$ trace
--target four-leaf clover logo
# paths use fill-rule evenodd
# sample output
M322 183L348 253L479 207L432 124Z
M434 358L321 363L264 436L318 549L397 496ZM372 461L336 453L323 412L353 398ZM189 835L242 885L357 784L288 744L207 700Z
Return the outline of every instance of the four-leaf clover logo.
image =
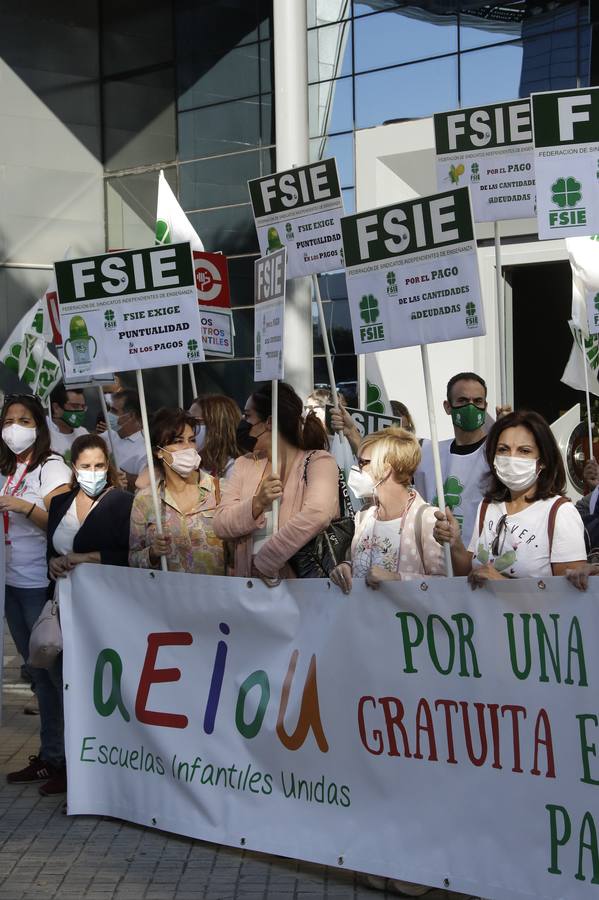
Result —
M191 354L196 355L198 350L198 344L196 340L194 339L190 339L187 343L188 350L189 354Z
M465 487L456 476L450 475L446 480L443 487L446 506L450 508L452 511L461 504L461 496ZM432 506L438 506L438 498L436 494L432 501Z
M468 302L465 307L466 313L469 316L474 316L476 313L476 305L472 302Z
M156 223L156 244L171 244L171 237L170 228L168 222L162 219L158 219Z
M366 404L367 411L377 414L385 414L385 406L382 397L381 390L377 384L367 381Z
M599 311L599 293L597 293L594 298L593 302L596 310Z
M562 177L557 179L551 188L552 192L552 201L563 210L566 206L573 207L581 200L582 195L581 190L581 183L573 177L562 178Z
M396 283L396 279L397 281L396 275L393 271L389 271L387 274L386 278L388 286L394 286Z
M367 324L375 323L379 317L379 308L377 299L371 294L362 297L359 305L361 318Z

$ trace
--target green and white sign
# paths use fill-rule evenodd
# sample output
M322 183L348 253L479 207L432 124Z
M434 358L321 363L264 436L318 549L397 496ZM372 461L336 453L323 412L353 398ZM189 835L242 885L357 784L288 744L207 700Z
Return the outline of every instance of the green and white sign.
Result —
M392 417L354 408L345 407L345 411L352 417L361 436L364 437L377 431L386 428L394 426L399 427L405 427L405 421L400 417ZM331 418L332 406L327 406L325 411L326 423L331 431Z
M55 262L61 329L63 340L65 378L89 376L106 372L158 367L182 363L203 361L202 334L191 252L189 242Z
M255 297L254 338L255 352L254 379L258 382L284 378L284 316L286 285L286 249L282 248L255 261Z
M346 278L356 353L363 353L482 335L485 331L477 253L468 187L349 216L341 220L346 267Z
M531 95L535 151L535 167L537 186L537 202L538 234L540 239L552 239L576 236L588 236L599 232L599 87L574 90L540 93Z
M265 256L283 247L287 247L287 277L292 278L343 268L340 220L344 213L342 197L335 159L332 158L253 180L248 183L261 253Z
M485 222L532 217L536 215L536 196L530 101L526 99L435 114L434 119L435 140L437 159L437 184L440 191L455 186L470 186L474 221Z
M202 341L204 352L208 357L234 358L234 336L233 315L231 310L225 309L199 306L202 331Z

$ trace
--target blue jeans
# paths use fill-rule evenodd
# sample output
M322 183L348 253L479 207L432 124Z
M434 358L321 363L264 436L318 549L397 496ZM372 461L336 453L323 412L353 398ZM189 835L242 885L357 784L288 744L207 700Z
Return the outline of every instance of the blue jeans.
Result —
M38 700L40 715L40 757L50 764L63 765L65 757L64 746L64 729L62 691L62 660L61 656L51 669L26 666L32 677L34 690ZM29 639L34 624L39 616L48 597L47 588L19 588L6 585L5 593L5 611L7 623L14 642L23 660L27 662L29 654Z

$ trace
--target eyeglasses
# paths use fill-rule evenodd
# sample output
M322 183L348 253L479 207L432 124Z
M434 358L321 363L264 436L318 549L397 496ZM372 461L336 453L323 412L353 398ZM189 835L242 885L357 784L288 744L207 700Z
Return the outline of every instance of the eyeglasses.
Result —
M491 551L494 557L498 557L503 550L503 548L505 541L505 536L507 532L507 513L502 515L498 521L496 533L491 546ZM501 544L501 551L500 548L500 540L503 533L503 540Z
M360 471L362 471L363 468L371 463L371 459L366 459L358 457L357 460L357 464Z

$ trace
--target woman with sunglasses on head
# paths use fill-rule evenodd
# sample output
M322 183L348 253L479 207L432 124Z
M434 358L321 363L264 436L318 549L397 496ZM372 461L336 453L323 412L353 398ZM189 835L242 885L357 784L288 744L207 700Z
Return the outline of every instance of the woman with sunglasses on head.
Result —
M335 460L326 450L328 439L323 426L316 416L310 414L304 419L302 401L290 385L280 381L278 388L278 471L273 472L271 462L272 432L272 389L270 381L258 387L247 401L237 435L238 446L248 452L236 460L231 474L223 488L223 498L215 518L215 532L234 546L234 561L230 574L246 577L254 574L272 587L282 578L296 577L289 560L339 515L339 475ZM272 505L275 500L280 500L278 532L273 531Z
M150 433L154 462L157 472L162 534L158 533L151 488L146 486L135 495L131 515L129 562L132 567L159 568L162 556L166 556L168 570L196 574L225 575L223 542L216 536L213 525L215 512L220 496L219 480L200 468L201 458L196 449L196 421L185 410L161 408L153 417L150 424Z
M433 539L434 511L412 487L412 477L421 460L420 446L415 436L406 430L398 427L390 427L373 433L364 439L358 447L357 467L352 468L347 485L359 498L372 503L356 514L354 536L351 549L351 560L340 564L331 572L331 580L347 594L351 591L353 577L363 577L369 587L377 589L382 581L409 580L416 577L445 575L443 548Z
M33 395L8 395L5 400L0 419L0 473L6 478L0 491L0 510L3 521L6 567L5 613L10 632L23 661L28 661L31 631L48 598L48 584L46 553L46 534L49 507L54 496L68 490L71 474L62 457L50 450L51 441L44 408ZM59 665L47 669L29 667L39 707L41 748L38 754L31 757L27 766L6 776L9 783L47 782L39 789L42 794L52 793L56 778L64 774L64 746L61 679Z
M454 575L468 575L473 588L482 586L487 580L523 577L543 577L566 574L566 570L583 566L586 561L583 521L574 505L565 496L565 472L560 452L550 427L542 416L534 412L521 411L506 414L490 428L484 451L490 470L487 490L479 507L475 526L468 548L462 543L459 524L450 511L436 513L435 538L441 543L450 543Z

